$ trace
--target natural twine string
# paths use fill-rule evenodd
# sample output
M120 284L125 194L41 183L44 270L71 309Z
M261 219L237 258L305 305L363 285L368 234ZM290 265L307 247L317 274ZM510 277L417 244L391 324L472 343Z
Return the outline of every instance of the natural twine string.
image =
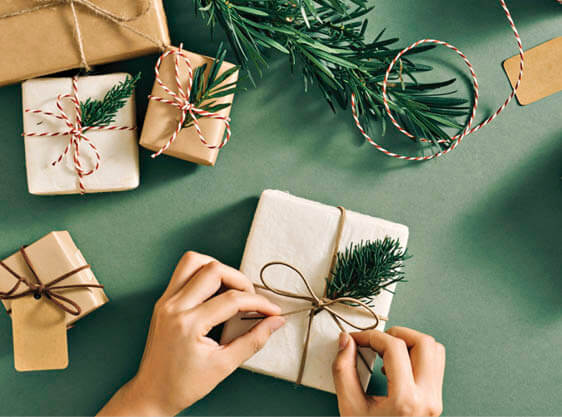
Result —
M136 34L141 37L150 41L162 50L167 46L160 40L143 32L128 24L130 22L140 18L147 14L152 7L152 0L144 0L145 7L135 15L129 17L116 14L95 4L89 0L34 0L37 5L32 7L0 15L0 20L32 13L44 9L65 5L70 6L72 13L76 39L81 61L80 66L87 71L91 70L86 57L81 29L76 9L76 5L80 6L100 17L104 18Z
M255 284L256 287L285 297L302 300L309 302L310 306L287 312L281 314L281 316L287 316L303 312L309 312L306 334L302 352L300 362L296 383L301 385L305 367L309 345L312 322L315 316L322 311L328 312L342 332L346 331L341 321L358 330L368 330L376 328L381 321L386 321L387 318L379 316L369 305L356 298L350 297L340 297L332 299L326 297L326 286L324 291L324 295L320 297L315 293L310 284L299 269L285 262L277 261L266 263L260 270L260 279L263 285ZM270 267L276 265L282 266L292 270L300 277L306 288L308 295L296 293L275 288L268 283L264 276L264 272ZM360 326L345 318L342 314L335 311L332 306L339 304L348 308L355 309L362 309L373 317L374 323L368 326ZM341 213L336 234L335 243L331 260L330 271L334 268L346 219L346 210L342 207L338 207ZM358 351L359 356L366 367L370 370L370 365L360 351ZM263 316L246 316L241 320L252 320L266 318Z
M21 247L20 253L37 283L30 282L24 277L18 274L1 260L0 265L11 275L16 279L16 282L10 290L6 292L0 292L0 300L7 300L21 298L32 294L36 300L44 296L62 310L72 315L77 316L81 314L82 310L80 306L73 300L58 293L57 291L72 289L99 288L105 288L100 284L85 284L55 285L69 278L77 273L90 268L88 264L82 266L74 269L60 276L45 284L38 275L24 247ZM17 294L14 294L23 282L29 288Z

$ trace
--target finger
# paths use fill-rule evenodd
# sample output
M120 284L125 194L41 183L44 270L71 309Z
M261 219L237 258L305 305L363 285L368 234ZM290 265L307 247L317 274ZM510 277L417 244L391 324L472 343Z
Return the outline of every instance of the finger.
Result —
M422 384L438 384L442 375L442 361L439 355L438 347L434 338L430 336L415 330L403 327L393 327L385 332L392 336L403 339L409 349L415 382Z
M171 279L164 293L161 298L163 299L167 299L171 297L181 289L194 273L204 266L215 260L215 259L209 256L197 253L198 252L188 251L182 256L175 269Z
M253 294L231 289L209 300L195 308L194 312L198 318L203 334L207 333L215 326L224 322L240 312L256 312L268 316L279 315L281 311L280 307L275 304L262 295Z
M247 277L239 271L223 264L217 261L212 261L197 271L194 275L173 297L173 301L177 310L188 310L204 302L216 293L223 285L230 288L251 293L255 292L253 285Z
M250 330L232 341L228 344L223 346L220 354L231 372L255 354L264 347L271 334L277 330L285 324L285 318L281 316L271 316L259 322Z
M388 392L390 396L397 394L402 389L408 388L412 386L414 382L410 359L406 344L403 340L384 333L377 330L369 330L367 331L350 333L359 346L369 346L382 356L388 383Z
M353 410L358 409L364 409L366 405L367 400L358 376L356 359L357 353L356 343L346 332L341 332L339 339L339 351L333 363L333 376L337 396L340 415L353 415L358 414Z

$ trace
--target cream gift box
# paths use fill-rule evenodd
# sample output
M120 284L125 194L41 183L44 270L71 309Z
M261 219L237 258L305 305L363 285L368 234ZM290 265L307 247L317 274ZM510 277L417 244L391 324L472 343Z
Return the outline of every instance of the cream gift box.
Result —
M266 190L261 194L245 249L240 270L256 284L260 283L260 270L266 264L273 261L286 262L299 269L307 279L315 293L321 296L324 292L325 280L328 276L341 214L338 208L296 197L282 191ZM285 325L271 336L265 347L242 366L246 369L294 382L298 373L309 314L304 313L288 316ZM313 320L302 384L307 386L334 393L335 389L330 366L337 353L340 330L330 315L322 310ZM405 250L408 238L408 227L347 210L339 247L341 251L352 243L389 237L399 240ZM266 273L268 283L278 289L307 295L304 285L291 269L274 267ZM227 343L253 326L255 322L242 320L237 316L226 323L222 336L222 343ZM276 295L268 291L258 290L280 306L285 313L305 306L306 302ZM358 360L358 372L364 389L368 384L376 355L372 350L362 348L361 352L369 364L369 370ZM392 292L383 291L373 299L375 312L382 317L388 317L392 298ZM336 306L336 310L356 324L367 327L372 323L372 318L360 311ZM384 330L384 320L376 328ZM344 324L347 331L355 330ZM387 289L394 290L394 284Z
M136 188L139 184L139 168L137 136L137 130L86 130L84 134L96 148L100 157L99 169L91 175L83 176L82 180L86 193L122 191ZM56 136L25 136L25 148L28 188L31 194L47 195L81 193L79 183L71 148L56 166L52 165L63 153L70 141L70 134ZM47 78L28 80L22 84L23 119L25 132L48 133L65 131L69 129L64 120L41 113L26 112L25 109L45 111L61 116L56 104L59 95L72 94L72 77L63 78ZM101 100L112 87L125 80L128 74L116 73L117 74L80 77L77 82L77 96L82 103L89 98ZM126 127L134 127L136 119L133 94L117 113L111 126ZM96 166L95 152L82 140L79 146L80 163L85 171ZM63 109L70 119L74 122L75 110L70 99L66 98L61 101Z

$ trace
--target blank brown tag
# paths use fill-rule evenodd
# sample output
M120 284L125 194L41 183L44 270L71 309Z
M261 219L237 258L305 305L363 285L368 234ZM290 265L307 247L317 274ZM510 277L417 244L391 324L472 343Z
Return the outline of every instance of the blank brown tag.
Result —
M522 82L516 94L518 101L521 105L526 105L532 103L562 90L562 37L558 37L529 50L525 52L524 71ZM518 78L520 57L517 55L504 61L504 67L513 88Z
M14 360L16 371L22 371L65 369L68 365L68 354L66 324L64 312L43 296L38 300L31 296L27 296L12 300L11 306L12 310L13 343L14 347Z

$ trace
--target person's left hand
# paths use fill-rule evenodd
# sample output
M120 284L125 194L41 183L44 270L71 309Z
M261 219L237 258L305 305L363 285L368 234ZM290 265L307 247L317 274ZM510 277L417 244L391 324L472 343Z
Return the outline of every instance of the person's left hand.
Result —
M210 257L189 251L181 259L166 290L155 306L144 354L137 375L116 393L107 405L100 411L100 415L173 415L188 407L206 395L238 367L263 347L270 335L284 324L284 318L280 316L280 308L264 297L256 294L253 285L242 273L221 263ZM226 345L221 345L207 336L211 328L242 312L257 312L268 317L257 324L248 332ZM222 287L229 288L225 292L215 295Z

